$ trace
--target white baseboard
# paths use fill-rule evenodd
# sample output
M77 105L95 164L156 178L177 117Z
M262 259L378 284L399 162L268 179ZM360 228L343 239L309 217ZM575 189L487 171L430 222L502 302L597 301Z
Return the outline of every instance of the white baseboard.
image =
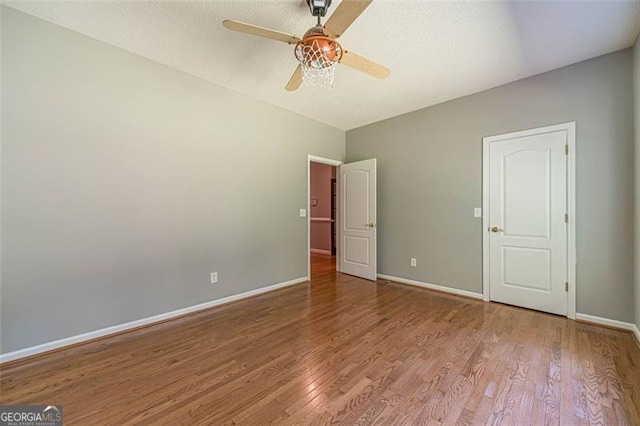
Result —
M640 330L637 325L634 324L633 331L633 332L636 338L636 344L637 342L639 349L640 347Z
M396 282L406 284L417 286L429 289L447 293L469 297L482 300L483 296L481 293L477 293L433 284L407 279L381 274L377 274L378 278L385 279Z
M192 306L156 315L130 322L109 327L65 338L31 347L26 348L0 355L0 364L41 353L50 351L71 345L140 327L203 310L265 293L282 288L308 281L308 276L299 278L257 289Z
M311 247L310 252L319 254L332 255L331 251L330 250L316 249L312 248Z
M604 318L580 313L576 313L576 320L578 320L599 325L604 325L610 327L631 331L633 333L640 344L640 331L637 326L633 323L629 323L621 321Z

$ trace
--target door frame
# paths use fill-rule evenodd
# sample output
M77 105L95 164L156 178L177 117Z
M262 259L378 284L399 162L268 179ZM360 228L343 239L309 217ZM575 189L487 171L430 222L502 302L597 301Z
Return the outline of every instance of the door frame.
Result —
M311 279L311 244L310 240L311 234L310 195L311 175L310 177L311 162L321 163L337 167L345 163L343 161L317 156L309 154L307 157L307 197L306 201L307 215L307 275L308 279ZM336 193L337 211L339 211L339 183L336 187ZM339 242L339 238L336 238L336 257L338 257L340 252ZM339 219L339 215L336 215L335 221L336 229L337 229ZM339 262L336 260L336 270L339 271ZM338 170L336 170L336 179L338 179Z
M567 212L568 216L567 241L567 277L568 281L567 318L576 319L576 269L577 265L576 246L576 193L575 189L576 179L576 121L565 123L487 137L483 137L482 146L483 151L482 162L482 251L483 273L482 277L483 285L483 301L490 301L489 252L489 239L487 231L489 227L489 147L492 142L565 130L567 133L567 143L568 147L567 162Z

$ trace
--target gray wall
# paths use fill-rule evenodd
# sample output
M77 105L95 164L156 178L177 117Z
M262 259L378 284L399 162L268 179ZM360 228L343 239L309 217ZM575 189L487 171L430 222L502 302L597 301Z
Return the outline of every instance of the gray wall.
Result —
M3 325L2 321L3 317L2 310L2 298L3 300L2 291L2 243L1 245L2 237L2 206L3 202L2 197L2 178L3 174L2 169L2 139L3 119L4 115L2 109L2 100L1 102L2 95L3 67L1 50L3 44L2 27L4 7L0 6L0 353L2 353L2 333Z
M633 127L632 50L628 49L578 64L356 129L347 132L347 161L377 157L378 161L378 265L379 273L477 292L482 292L481 220L473 217L473 208L481 206L481 173L482 137L572 121L577 121L577 311L582 313L629 322L634 321L634 158ZM417 257L418 267L410 268L410 257Z
M640 36L635 45L633 51L634 106L635 140L635 235L636 238L635 251L635 323L640 329L640 47Z
M307 272L306 219L299 217L298 209L306 206L307 154L342 159L344 155L344 132L244 96L5 7L2 14L2 110L2 240L1 349L3 353L306 276ZM209 272L219 271L219 285L209 285Z

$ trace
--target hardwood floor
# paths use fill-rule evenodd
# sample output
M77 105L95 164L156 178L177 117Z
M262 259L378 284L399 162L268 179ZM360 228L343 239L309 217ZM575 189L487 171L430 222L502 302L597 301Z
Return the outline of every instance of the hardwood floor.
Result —
M544 424L581 425L585 424L640 425L640 352L630 333L574 322L561 317L380 281L375 283L335 273L326 256L313 256L313 281L173 321L1 368L1 404L62 404L65 424L328 424Z

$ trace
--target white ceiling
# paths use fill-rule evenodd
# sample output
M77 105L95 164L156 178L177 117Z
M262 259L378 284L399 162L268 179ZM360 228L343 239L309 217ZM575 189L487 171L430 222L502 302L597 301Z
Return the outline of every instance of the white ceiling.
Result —
M340 40L346 48L389 67L392 75L386 80L378 80L345 67L337 69L333 89L323 89L303 86L296 92L286 92L284 87L297 64L293 55L293 46L227 30L222 27L222 19L234 19L301 35L314 24L304 0L274 1L96 1L73 2L4 2L9 6L250 96L346 130L500 85L631 46L640 28L640 1L591 1L517 2L386 1L375 0ZM340 0L334 0L330 13Z

